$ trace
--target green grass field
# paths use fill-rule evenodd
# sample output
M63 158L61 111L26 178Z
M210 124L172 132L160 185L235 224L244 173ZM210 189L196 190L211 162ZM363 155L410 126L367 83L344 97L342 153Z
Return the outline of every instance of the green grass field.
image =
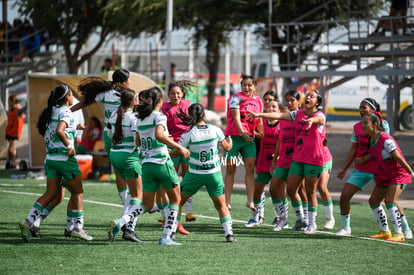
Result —
M25 217L36 199L45 190L45 181L41 180L0 178L0 274L113 274L117 273L144 274L280 274L414 274L413 258L414 254L414 240L408 240L404 243L393 243L365 238L379 229L368 205L352 204L352 237L336 237L332 232L319 231L314 235L306 235L301 232L291 232L287 230L275 233L270 225L274 217L270 199L266 200L265 225L253 228L245 228L243 224L250 216L249 210L243 206L247 197L243 194L235 192L232 197L234 233L238 243L226 243L222 229L217 218L217 214L207 193L202 190L195 196L193 213L197 216L197 221L183 224L192 234L187 236L178 235L176 240L184 244L180 247L160 247L157 242L162 233L161 224L156 221L160 214L145 215L139 220L136 230L138 236L146 242L142 244L129 243L119 238L112 244L107 239L107 231L110 221L120 215L122 210L116 190L115 184L86 181L84 187L85 228L95 239L89 242L66 238L62 235L66 224L66 200L54 210L41 226L41 239L31 239L30 244L22 241L17 223ZM318 219L319 228L323 228L325 213L320 205ZM406 215L414 228L414 211L407 210ZM339 224L339 206L335 203L335 216L338 222L333 232L337 231ZM294 225L294 216L290 213L290 225Z

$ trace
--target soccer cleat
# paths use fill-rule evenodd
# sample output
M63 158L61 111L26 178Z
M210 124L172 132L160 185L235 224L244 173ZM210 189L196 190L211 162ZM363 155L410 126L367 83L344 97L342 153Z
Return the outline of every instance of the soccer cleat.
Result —
M307 227L306 223L304 221L298 220L297 220L295 224L291 229L291 231L298 231L303 229Z
M333 219L327 219L325 225L324 224L324 229L328 230L332 230L333 229L335 224L335 220Z
M74 229L71 233L71 237L76 238L83 239L81 240L89 241L93 240L93 237L89 235L88 234L87 232L82 229Z
M30 225L29 229L32 237L39 238L40 236L40 229L39 227L31 226Z
M189 214L186 214L185 218L187 223L188 222L196 221L196 217L195 216L194 217L192 213L187 213Z
M308 235L315 234L317 228L316 224L312 224L308 226L307 226L304 231L304 233Z
M287 219L281 218L280 218L273 228L274 231L280 231L285 228L287 228L288 224L288 223Z
M234 238L234 236L229 234L229 235L226 236L226 241L229 242L237 242L237 239Z
M276 225L279 220L279 218L280 217L276 216L273 221L272 224L272 225Z
M157 221L161 223L164 223L164 217L162 216L158 218Z
M153 208L147 213L152 214L156 212L160 212L160 211L157 205L155 203L153 207Z
M259 223L258 221L259 225L262 225L264 222L264 217L260 216L259 217Z
M113 220L112 222L111 220L110 228L108 230L108 237L109 241L113 242L115 239L117 234L119 233L120 229L120 221L118 220Z
M251 219L245 224L243 225L248 228L249 228L260 225L261 224L257 221L253 219Z
M408 229L403 232L404 234L405 239L413 239L413 237L412 230L410 229Z
M30 222L26 219L24 220L23 220L18 224L20 228L21 232L21 235L23 239L23 241L27 243L30 242Z
M159 245L166 246L179 246L182 244L174 241L175 240L169 239L162 239L162 237L159 241Z
M190 235L190 232L185 229L182 224L181 221L180 221L177 227L176 233L177 232L183 235Z
M337 231L336 236L349 236L351 235L351 231L350 227L345 227L347 228L340 228L338 232Z
M404 242L405 240L404 234L402 233L395 233L394 236L391 237L387 239L387 241L396 242Z
M134 231L126 229L123 234L122 237L125 240L132 241L130 242L142 243L143 241L139 239L136 235Z
M71 237L72 231L68 230L65 228L64 232L64 236L67 237Z
M385 231L387 232L382 231L380 231L376 234L368 237L371 238L384 239L388 239L392 237L392 235L390 231Z

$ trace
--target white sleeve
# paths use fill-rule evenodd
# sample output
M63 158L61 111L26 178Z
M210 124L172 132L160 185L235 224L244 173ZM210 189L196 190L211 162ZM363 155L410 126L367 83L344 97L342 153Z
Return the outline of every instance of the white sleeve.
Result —
M156 124L157 125L162 125L166 130L168 129L167 126L167 118L164 114L160 113L159 114L155 116Z
M62 112L61 110L60 117L60 121L61 121L65 122L67 126L71 125L72 120L74 119L73 114L70 110L71 109L65 108Z
M391 153L397 149L397 147L395 141L391 139L386 139L384 143L384 145L383 149L387 151L389 153Z
M321 124L317 124L317 128L320 133L322 133L323 129L325 126L326 119L325 115L321 112L319 112L315 115L318 116L323 117L323 123Z
M217 134L218 138L218 142L220 143L223 142L223 141L225 138L223 131L219 128L217 127L215 127Z
M229 103L229 109L239 109L240 107L240 103L241 99L238 96L234 95L230 98Z
M181 137L180 136L179 144L186 148L188 148L191 134L190 133L191 129L190 131L183 133Z
M131 119L130 123L131 131L133 132L137 132L137 118L133 112L131 116L130 117L130 121Z
M322 125L325 124L326 120L326 117L324 113L320 112L319 112L315 115L318 116L323 117L323 121Z
M96 95L94 100L96 101L94 102L102 102L104 98L105 94L105 92L102 92Z

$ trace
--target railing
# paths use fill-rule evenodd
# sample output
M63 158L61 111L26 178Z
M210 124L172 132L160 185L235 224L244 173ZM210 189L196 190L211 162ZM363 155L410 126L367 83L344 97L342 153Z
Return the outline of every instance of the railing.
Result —
M0 45L4 46L3 52L1 56L0 63L5 63L7 60L7 63L18 63L22 59L27 56L31 56L36 53L40 51L41 46L44 44L50 44L52 41L52 39L45 41L40 37L40 44L39 49L29 49L25 51L23 49L22 41L29 39L33 39L37 35L41 36L41 34L45 32L43 29L36 31L23 38L14 38L0 39ZM8 47L6 51L6 48L13 43L18 45L18 51L11 51ZM12 37L11 35L18 31L15 29L10 29L7 33L7 37ZM3 37L5 37L6 33L3 33ZM18 62L12 62L16 60ZM13 64L14 66L19 64Z
M345 76L368 75L378 75L383 74L378 67L391 64L395 70L387 71L387 75L396 75L413 74L413 58L404 58L414 56L414 35L394 35L388 32L384 36L378 35L370 35L373 30L372 23L381 20L392 29L395 20L407 19L407 21L414 20L413 16L400 17L400 16L347 20L277 23L271 23L272 27L285 34L284 39L270 45L272 49L284 49L286 63L279 64L280 71L275 71L273 76L292 77L320 77L322 72L324 76L340 75ZM314 43L312 34L307 37L303 37L302 29L311 28L322 36ZM309 47L313 48L309 54L302 50ZM332 29L332 25L337 26Z

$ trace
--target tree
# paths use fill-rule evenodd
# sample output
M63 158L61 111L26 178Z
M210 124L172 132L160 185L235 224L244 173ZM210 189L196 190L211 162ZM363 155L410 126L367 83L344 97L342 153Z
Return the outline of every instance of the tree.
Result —
M216 84L220 58L220 49L227 41L227 33L239 29L246 24L255 20L249 16L250 10L255 8L261 4L268 1L262 0L257 1L247 0L242 1L234 0L227 1L217 0L205 0L201 1L187 0L176 0L174 3L174 19L176 27L191 28L194 32L194 36L197 47L205 40L206 58L204 64L207 68L209 73L209 77L207 85L208 93L208 109L214 110L214 101Z
M90 1L76 0L22 0L18 3L20 15L32 17L38 24L48 32L53 40L64 48L65 55L68 69L68 73L75 74L80 66L94 54L108 38L113 28L110 24L111 21L106 20L110 14L104 13L104 9L108 2L107 0ZM86 44L88 40L93 33L97 33L98 37L98 41L88 52L81 54L82 47Z

